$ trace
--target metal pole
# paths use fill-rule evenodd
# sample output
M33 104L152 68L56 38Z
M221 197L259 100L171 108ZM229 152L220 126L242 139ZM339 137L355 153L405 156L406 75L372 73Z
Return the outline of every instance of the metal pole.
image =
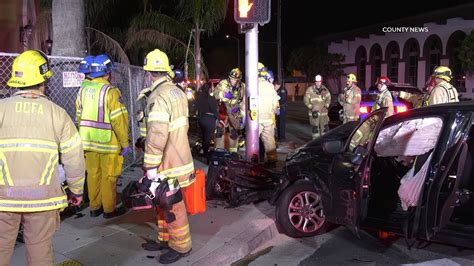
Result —
M259 152L259 130L258 107L258 97L259 93L258 84L258 72L257 68L258 60L258 25L255 23L253 28L246 32L245 37L246 44L245 48L246 62L245 60L246 86L247 105L246 112L246 160L258 162Z
M238 65L239 70L240 68L240 40L237 38L236 37L237 43L237 53Z
M128 75L128 79L129 99L130 107L129 120L133 123L131 127L132 143L131 142L132 148L137 138L135 134L135 130L134 129L137 123L135 121L136 116L135 115L135 102L134 95L132 87L132 79L131 66L127 64ZM137 159L136 158L136 152L134 148L133 147L132 150L133 160Z
M277 64L278 70L277 69L278 80L278 84L282 84L283 79L282 78L282 53L281 48L282 50L281 33L281 0L278 0L277 13Z

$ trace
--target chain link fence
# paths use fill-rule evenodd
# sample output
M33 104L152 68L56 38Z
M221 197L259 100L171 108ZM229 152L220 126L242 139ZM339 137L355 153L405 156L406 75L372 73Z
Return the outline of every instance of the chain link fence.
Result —
M146 74L141 67L121 64L116 64L116 68L112 73L112 77L111 82L113 86L119 88L122 94L123 99L129 114L129 135L130 149L132 152L127 155L124 162L124 167L127 168L140 158L133 145L139 136L139 129L136 114L139 107L135 101L140 90L150 85L152 81L144 75ZM55 103L65 109L73 121L75 121L76 110L75 109L75 102L80 85L70 84L70 77L77 69L82 58L72 57L49 56L50 65L54 74L47 84L46 95ZM15 58L18 54L0 53L0 99L9 97L17 91L9 88L6 84L11 76L12 65Z

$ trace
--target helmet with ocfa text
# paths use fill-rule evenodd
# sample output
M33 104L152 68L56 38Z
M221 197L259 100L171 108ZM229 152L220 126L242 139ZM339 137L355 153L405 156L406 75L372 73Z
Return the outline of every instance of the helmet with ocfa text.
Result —
M231 70L229 74L229 78L231 79L240 80L242 79L242 73L240 69L239 68L235 68Z
M11 77L7 83L8 86L14 88L21 88L28 87L40 84L52 77L53 73L49 65L49 62L46 55L42 52L37 50L27 50L16 57L13 63L12 68Z
M267 69L264 64L263 64L260 62L258 62L257 68L258 72L258 76L261 77L265 77L263 76L267 75Z
M432 76L442 79L448 82L451 80L452 76L452 72L450 68L443 66L439 66L435 68L433 73Z
M348 74L346 78L347 78L347 81L356 82L357 82L357 79L355 74L351 73L349 74Z
M385 76L381 76L377 78L376 85L380 84L384 84L388 86L391 85L391 82L389 78Z
M174 76L174 74L169 64L169 60L167 54L158 49L155 49L147 54L145 58L143 69L146 71L157 72L165 72L173 76Z

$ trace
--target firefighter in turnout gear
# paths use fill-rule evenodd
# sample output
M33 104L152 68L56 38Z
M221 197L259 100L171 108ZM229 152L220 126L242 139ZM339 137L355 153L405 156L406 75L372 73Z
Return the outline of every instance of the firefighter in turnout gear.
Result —
M448 67L440 66L435 69L429 81L428 81L425 93L421 95L417 95L402 91L394 94L399 96L401 98L409 101L414 104L415 107L421 107L439 104L455 102L459 101L457 92L456 88L449 83L452 77L452 72Z
M53 265L54 261L52 242L53 234L59 227L60 220L59 211L68 206L68 199L62 188L58 168L58 161L60 156L65 172L66 178L70 191L69 202L77 207L81 204L82 198L85 172L84 161L81 139L73 122L65 110L52 102L45 95L45 83L53 74L50 68L47 57L41 51L27 50L19 55L13 62L11 78L7 82L8 86L20 90L11 97L0 100L0 172L0 265L8 265L15 245L20 224L23 224L23 233L26 246L26 265Z
M355 121L359 120L360 114L361 90L356 84L357 80L355 74L349 73L346 78L346 86L341 94L339 95L338 100L343 107L342 111L343 123L346 123L350 121Z
M144 163L147 178L154 181L160 176L165 176L172 181L176 181L176 189L166 193L171 196L181 188L185 188L194 182L194 166L188 139L188 101L185 93L174 84L172 79L173 73L169 65L169 60L166 54L160 50L156 49L146 55L144 66L144 70L150 73L153 83L151 87L145 110L146 132ZM158 233L158 242L150 242L143 244L143 249L152 250L169 249L167 253L160 256L159 262L163 264L172 263L189 254L192 244L185 203L181 200L171 206L169 211L175 219L166 221L164 211L157 207Z
M259 128L259 134L264 146L266 154L266 163L271 166L274 166L277 161L277 154L275 138L275 129L276 125L275 120L276 113L279 108L278 96L272 84L264 78L267 74L267 69L260 61L258 64L258 72L259 80L258 78L259 97L258 106Z
M308 109L309 120L312 127L312 138L314 139L326 133L329 129L328 122L329 122L328 111L329 106L331 102L331 94L327 87L322 84L322 75L315 75L315 84L307 88L304 98L304 103Z
M111 72L114 67L113 63L109 57L105 54L96 56L90 66L89 80L84 80L79 91L76 103L76 120L79 127L79 133L82 139L86 162L88 195L90 200L90 216L96 217L102 214L104 218L110 218L124 214L126 209L116 207L116 187L117 179L122 172L123 158L128 151L128 114L119 89L110 84Z
M245 84L241 81L242 77L242 73L237 67L231 70L227 79L220 81L215 90L214 96L219 102L225 106L227 116L225 120L221 120L218 125L216 135L215 148L225 149L225 139L226 131L229 131L229 152L238 152L239 142L239 138L241 134L242 126L242 119L245 115Z
M382 76L377 79L376 85L379 91L377 98L373 106L372 111L374 111L383 107L387 107L388 109L386 115L386 117L390 116L394 114L394 110L393 101L392 95L388 89L388 87L391 83L390 79L386 76Z

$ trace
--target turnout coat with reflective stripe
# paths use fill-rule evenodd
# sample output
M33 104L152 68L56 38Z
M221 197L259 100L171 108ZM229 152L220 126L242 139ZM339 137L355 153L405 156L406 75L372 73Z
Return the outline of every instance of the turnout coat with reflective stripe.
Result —
M83 143L84 150L102 153L119 153L121 149L128 146L128 113L124 104L121 99L121 94L118 88L112 87L106 79L100 78L96 78L91 81L87 80L83 82L76 101L76 121L80 129L79 130Z
M191 184L194 180L189 179L194 170L194 166L188 139L188 101L186 95L175 85L170 81L162 82L168 78L163 78L154 82L152 86L153 90L147 101L146 112L146 122L147 130L145 146L144 165L146 169L158 168L160 173L173 178L177 178L181 187L185 187Z
M59 209L67 206L67 198L60 184L58 165L59 157L63 163L68 185L72 193L79 195L83 194L83 187L85 171L83 150L81 140L73 123L65 110L50 101L40 92L36 90L16 92L12 97L0 100L0 211L19 212L32 212Z

